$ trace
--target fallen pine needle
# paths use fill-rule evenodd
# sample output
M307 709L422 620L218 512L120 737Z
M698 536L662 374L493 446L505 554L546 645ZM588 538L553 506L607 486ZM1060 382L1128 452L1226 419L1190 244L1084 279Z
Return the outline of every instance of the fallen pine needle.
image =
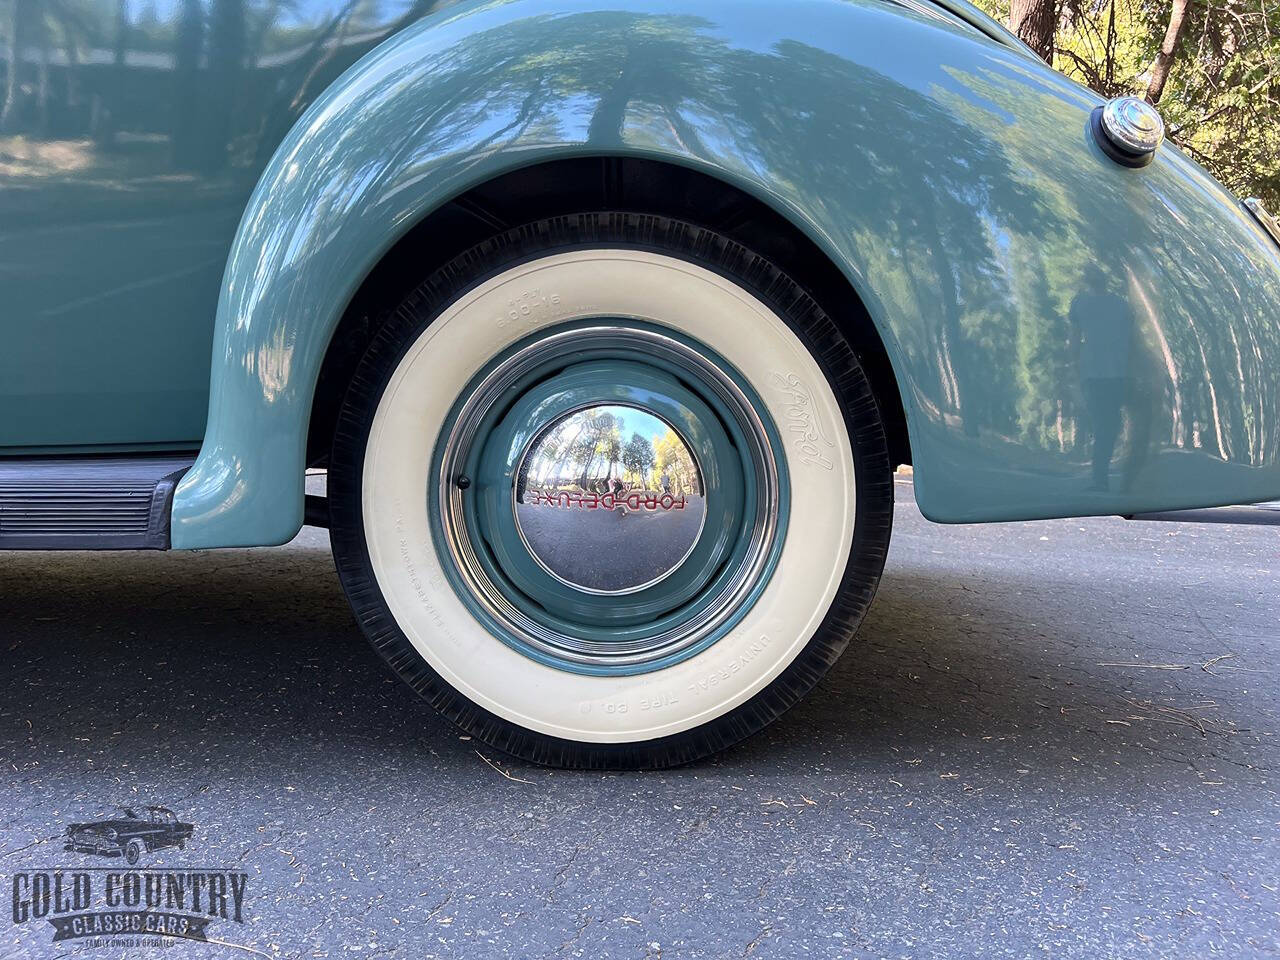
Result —
M480 757L486 764L507 779L516 782L528 784L532 784L532 781L516 777L504 770L486 757L477 750L475 750L476 755Z
M1211 667L1222 661L1235 658L1237 656L1233 653L1229 653L1212 658L1201 665L1201 669L1205 672L1216 676Z
M1139 710L1152 711L1147 716L1131 716L1131 719L1144 720L1152 720L1160 722L1175 723L1190 726L1196 729L1203 735L1207 736L1207 730L1202 719L1185 710L1156 704L1149 702L1139 702L1127 697L1123 697L1126 703ZM1200 704L1201 708L1216 706L1211 700Z
M271 955L246 945L238 944L213 938L209 938L206 942L213 944L225 946L245 951L251 954L267 958L271 960Z

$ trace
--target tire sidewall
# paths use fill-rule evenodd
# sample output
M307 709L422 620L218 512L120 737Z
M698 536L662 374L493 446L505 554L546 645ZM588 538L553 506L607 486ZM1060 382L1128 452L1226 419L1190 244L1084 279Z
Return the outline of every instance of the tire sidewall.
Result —
M869 601L883 564L892 498L883 428L861 368L828 316L773 266L715 235L671 220L653 224L657 242L628 241L605 229L567 244L529 227L469 253L426 282L383 324L361 363L340 414L331 464L332 534L340 575L365 632L398 673L451 719L503 749L537 760L593 765L677 762L733 742L772 719L808 689L838 656ZM403 451L404 426L387 433L380 412L400 408L409 420L425 413L401 392L427 358L450 357L455 370L445 392L466 381L476 366L531 331L583 317L620 314L665 324L672 318L648 315L631 300L604 297L598 284L584 297L565 287L555 291L555 270L587 258L597 270L638 263L684 275L718 298L729 294L776 338L757 346L756 354L776 351L772 365L754 361L748 379L764 399L781 433L794 497L821 500L828 527L840 532L824 542L811 517L791 524L778 568L757 603L731 634L681 665L636 678L579 677L533 662L489 635L473 617L471 631L459 631L465 609L442 576L425 517L424 498L402 483L392 491L392 505L374 494L393 531L375 529L384 521L366 509L390 440L425 492L430 454L440 422L431 422L412 451ZM495 696L515 682L571 707L550 717L510 708ZM737 361L745 355L741 346L710 328L673 324ZM785 615L787 585L796 583L796 567L803 567L803 598ZM556 308L530 316L523 303L551 303ZM498 684L479 691L474 683L488 671ZM425 411L429 419L441 421L439 397ZM808 606L808 619L796 620L796 606ZM471 343L470 359L453 362Z

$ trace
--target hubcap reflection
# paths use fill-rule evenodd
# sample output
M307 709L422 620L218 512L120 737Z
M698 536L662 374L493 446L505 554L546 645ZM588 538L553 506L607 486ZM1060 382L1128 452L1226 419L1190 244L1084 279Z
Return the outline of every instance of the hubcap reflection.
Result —
M673 573L693 551L707 514L702 477L693 453L674 427L658 416L635 407L600 405L576 411L556 421L539 435L523 459L517 479L515 513L521 537L538 563L561 582L592 593L621 594L645 589Z

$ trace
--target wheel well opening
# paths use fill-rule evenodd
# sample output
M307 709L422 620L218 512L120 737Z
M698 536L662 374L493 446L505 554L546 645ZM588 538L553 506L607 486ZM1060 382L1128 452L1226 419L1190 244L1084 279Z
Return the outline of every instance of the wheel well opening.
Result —
M773 261L811 294L835 320L849 340L875 392L885 424L892 465L912 462L906 420L898 385L880 336L859 297L841 272L815 244L789 221L749 194L698 171L656 161L635 158L597 157L554 161L513 171L476 187L431 213L385 254L358 289L332 337L318 379L309 427L307 457L309 466L325 466L344 391L383 316L434 270L494 233L545 217L570 212L621 210L680 218L716 230Z

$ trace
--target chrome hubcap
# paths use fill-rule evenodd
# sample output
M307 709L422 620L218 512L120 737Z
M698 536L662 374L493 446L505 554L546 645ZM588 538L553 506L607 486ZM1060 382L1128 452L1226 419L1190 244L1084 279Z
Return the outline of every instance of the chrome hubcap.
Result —
M497 638L541 662L577 672L604 674L635 673L662 668L711 645L740 619L767 583L785 535L789 488L777 431L751 386L713 352L670 331L637 321L611 320L571 324L518 343L478 375L458 402L437 443L427 500L443 566L456 592Z
M552 423L535 440L521 461L514 490L516 523L523 542L540 565L563 583L594 594L628 594L653 586L674 572L694 549L707 514L702 477L693 453L674 427L656 415L635 407L597 405L573 412Z

